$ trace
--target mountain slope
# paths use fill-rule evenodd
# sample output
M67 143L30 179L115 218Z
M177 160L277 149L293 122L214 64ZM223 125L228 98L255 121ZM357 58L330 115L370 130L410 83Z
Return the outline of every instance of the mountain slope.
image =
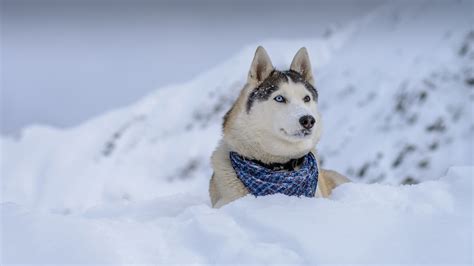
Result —
M412 5L393 4L384 6L346 27L334 29L321 38L304 40L263 42L277 67L286 68L298 47L307 46L314 66L325 130L318 149L325 167L340 171L358 182L412 183L443 175L449 166L472 164L473 123L472 119L474 38L469 10L470 2L453 4L420 2ZM221 118L241 89L256 45L251 45L226 62L188 82L159 89L135 105L105 114L77 127L66 130L59 130L38 126L25 129L20 139L2 138L2 201L11 201L27 206L65 211L80 210L102 203L148 200L160 196L190 193L205 197L208 179L211 173L208 159L221 135Z

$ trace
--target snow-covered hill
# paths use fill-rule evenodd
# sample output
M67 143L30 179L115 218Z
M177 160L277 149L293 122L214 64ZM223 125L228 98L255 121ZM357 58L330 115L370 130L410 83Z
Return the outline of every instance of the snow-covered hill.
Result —
M1 138L1 177L3 233L2 251L5 261L84 262L234 262L239 260L262 262L282 261L293 262L430 262L471 261L472 239L472 168L456 170L443 180L412 187L371 186L351 184L341 187L330 200L310 200L275 196L257 200L246 198L218 211L209 208L207 185L211 173L209 157L221 134L221 118L243 86L256 44L247 47L226 62L186 83L161 88L134 105L105 114L77 127L63 130L38 126L25 129L19 139ZM332 29L323 36L304 40L268 41L261 43L268 51L277 68L286 68L299 47L307 46L313 63L325 128L319 148L323 166L345 173L356 182L397 184L418 182L443 176L449 167L457 165L473 165L474 35L471 2L419 2L409 5L405 3L383 6L349 25ZM331 250L344 246L344 252ZM443 255L440 248L451 248ZM451 176L458 176L459 180L448 180ZM423 231L414 228L423 225ZM58 256L58 247L64 251Z

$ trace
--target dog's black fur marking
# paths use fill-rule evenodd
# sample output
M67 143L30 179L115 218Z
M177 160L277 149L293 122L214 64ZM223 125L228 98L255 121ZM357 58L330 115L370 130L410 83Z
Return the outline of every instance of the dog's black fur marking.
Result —
M268 100L272 93L279 89L278 84L284 81L288 83L288 77L283 73L274 69L267 78L257 87L251 92L248 98L246 106L247 113L249 113L252 106L255 101L263 101Z
M318 93L316 89L297 72L292 70L282 71L273 70L267 78L257 87L251 92L249 96L247 101L246 108L247 113L249 113L255 101L263 101L268 100L272 93L279 89L278 85L282 82L288 82L290 78L294 83L302 83L305 87L312 95L313 100L317 102L318 98ZM224 126L226 121L224 119Z
M318 100L318 93L316 89L306 80L305 80L301 74L293 70L289 70L284 72L284 74L288 76L294 83L303 83L305 87L312 95L313 100L317 102Z

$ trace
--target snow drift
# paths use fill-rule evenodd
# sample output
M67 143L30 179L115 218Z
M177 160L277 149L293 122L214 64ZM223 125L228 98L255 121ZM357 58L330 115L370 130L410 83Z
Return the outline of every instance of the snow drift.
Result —
M466 168L452 168L445 177L438 181L429 181L421 184L401 187L384 185L348 184L338 187L331 199L300 198L277 195L259 198L248 196L218 210L210 208L207 199L190 197L182 194L146 201L97 206L79 214L57 214L35 210L27 210L13 203L5 203L1 205L3 225L3 263L163 263L294 263L303 264L336 263L435 263L439 264L472 263L472 176L474 168Z
M285 262L308 263L329 262L392 263L419 262L472 262L472 168L453 168L442 181L424 182L416 186L397 186L350 184L340 187L330 199L302 199L277 196L255 199L248 197L219 210L210 209L207 188L210 175L209 157L221 133L221 118L241 89L256 45L251 45L230 60L186 83L161 88L135 105L105 114L77 127L64 130L38 126L25 129L19 139L1 137L2 245L2 262L105 262L121 263L130 262L202 262ZM313 61L325 129L319 148L323 166L341 171L354 180L366 183L411 184L443 176L449 167L457 165L473 165L472 147L474 126L472 118L472 104L474 100L474 36L469 2L444 3L421 2L414 4L392 4L381 7L350 25L333 28L321 37L304 40L263 42L277 68L286 68L299 47L306 46Z

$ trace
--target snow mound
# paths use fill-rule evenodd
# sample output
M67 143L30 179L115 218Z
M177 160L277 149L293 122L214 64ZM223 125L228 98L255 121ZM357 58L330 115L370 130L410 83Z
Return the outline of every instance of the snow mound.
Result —
M450 169L447 176L438 181L430 181L417 185L394 186L386 185L348 184L339 187L330 199L299 198L280 195L256 198L249 196L228 205L218 210L212 209L204 198L194 198L184 194L158 198L148 201L118 205L102 205L91 208L80 214L54 213L25 209L13 203L2 203L3 263L200 263L204 264L217 263L293 263L314 265L324 263L435 263L439 264L472 263L472 237L473 167L458 167Z

